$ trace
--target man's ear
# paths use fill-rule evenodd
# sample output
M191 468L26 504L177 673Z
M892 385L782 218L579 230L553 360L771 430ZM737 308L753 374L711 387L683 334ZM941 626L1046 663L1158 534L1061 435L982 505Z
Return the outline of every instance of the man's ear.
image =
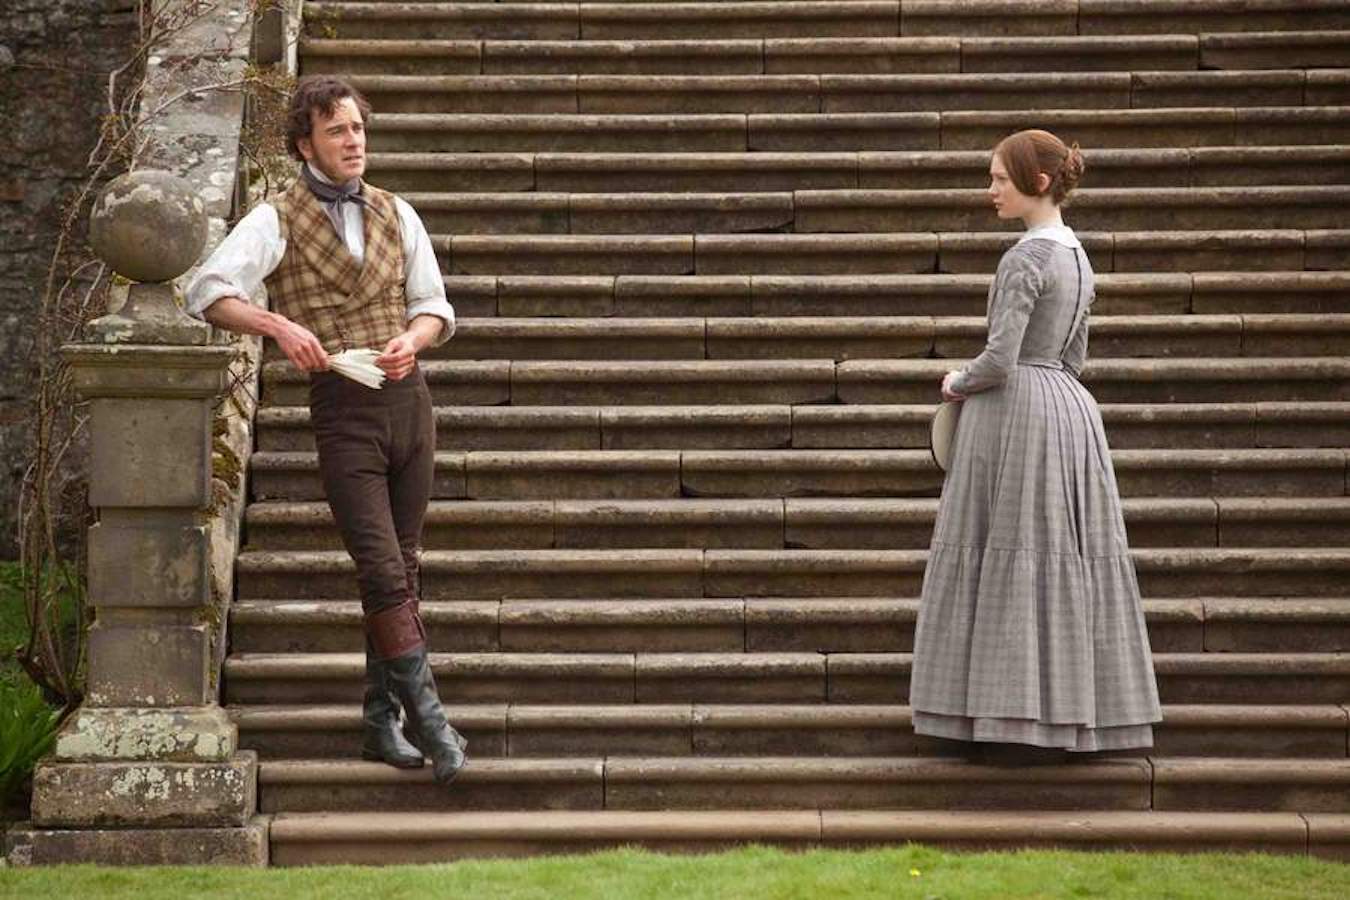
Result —
M304 137L300 137L296 139L296 145L299 150L306 161L312 160L314 155L312 142L310 138Z

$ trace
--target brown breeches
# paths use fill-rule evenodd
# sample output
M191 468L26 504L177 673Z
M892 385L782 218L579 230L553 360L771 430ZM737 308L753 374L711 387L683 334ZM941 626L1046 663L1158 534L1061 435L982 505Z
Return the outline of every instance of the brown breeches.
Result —
M333 372L311 373L310 406L322 483L345 547L355 563L363 610L378 656L389 659L421 643L422 629L417 614L419 552L424 518L434 477L435 424L429 391L420 367L401 381L386 381L382 389L373 390Z

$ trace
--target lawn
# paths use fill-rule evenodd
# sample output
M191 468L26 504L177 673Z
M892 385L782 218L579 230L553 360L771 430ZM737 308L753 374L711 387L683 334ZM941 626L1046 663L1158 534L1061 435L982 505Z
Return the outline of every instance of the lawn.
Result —
M593 855L387 868L330 867L274 870L62 868L0 871L0 897L130 897L154 899L271 897L306 898L464 897L497 900L538 900L573 897L642 900L656 898L772 898L776 900L844 900L868 897L961 900L985 898L1110 898L1226 900L1230 898L1315 900L1350 897L1350 866L1305 858L1250 855L1163 855L1045 852L958 854L913 846L864 852L826 851L795 853L755 847L709 856L670 856L629 849Z

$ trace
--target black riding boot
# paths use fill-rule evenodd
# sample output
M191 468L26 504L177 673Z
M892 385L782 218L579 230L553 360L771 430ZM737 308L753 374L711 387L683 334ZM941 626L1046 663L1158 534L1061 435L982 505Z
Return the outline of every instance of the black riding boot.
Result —
M376 659L368 641L366 659L366 687L363 706L363 742L361 754L362 759L385 762L397 768L420 768L425 762L423 755L404 737L400 724L400 704L392 689L383 663Z
M405 735L413 745L432 761L434 778L443 785L452 782L466 761L464 752L467 742L449 724L441 705L427 655L424 631L413 600L370 615L367 619L374 646L381 659L379 664L391 689L401 702L407 717Z

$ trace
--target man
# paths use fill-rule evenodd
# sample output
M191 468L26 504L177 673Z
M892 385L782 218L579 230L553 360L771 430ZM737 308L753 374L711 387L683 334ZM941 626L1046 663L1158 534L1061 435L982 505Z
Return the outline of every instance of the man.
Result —
M416 360L419 351L449 339L455 323L429 238L419 217L406 202L364 183L366 101L355 89L334 76L310 76L298 81L287 121L287 150L304 165L294 185L272 202L260 205L243 218L206 262L188 289L187 310L221 328L272 338L293 365L310 374L310 408L323 486L345 546L356 564L366 632L366 688L363 712L363 757L405 768L420 767L430 756L437 781L449 784L463 765L466 742L447 722L427 659L425 632L418 610L418 556L423 520L432 484L435 432L429 392ZM381 389L372 389L329 370L329 355L360 347L382 351L374 362L388 377ZM272 312L249 301L265 282ZM399 731L400 705L407 715L407 728Z

